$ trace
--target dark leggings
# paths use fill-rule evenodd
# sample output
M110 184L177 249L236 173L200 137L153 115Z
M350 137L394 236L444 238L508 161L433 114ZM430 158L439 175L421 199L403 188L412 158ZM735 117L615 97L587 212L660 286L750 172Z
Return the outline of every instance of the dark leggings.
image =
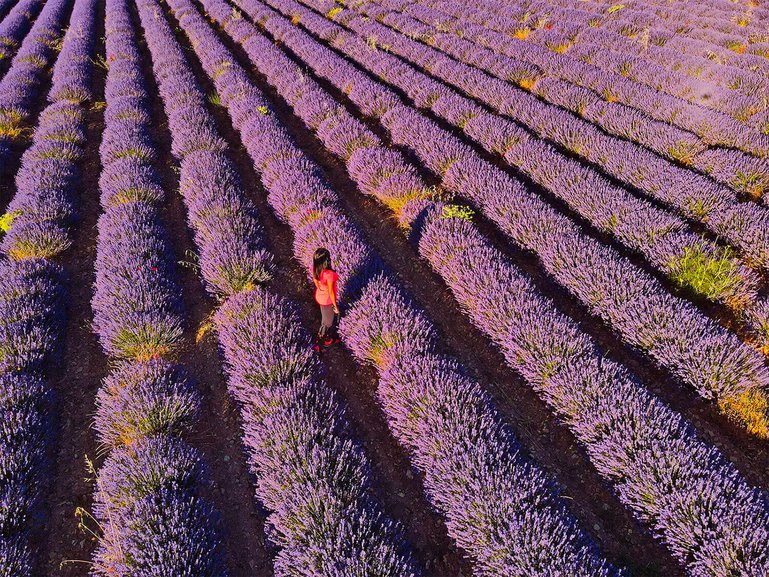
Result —
M333 328L335 317L333 305L320 305L322 320L319 332L319 336L324 336Z

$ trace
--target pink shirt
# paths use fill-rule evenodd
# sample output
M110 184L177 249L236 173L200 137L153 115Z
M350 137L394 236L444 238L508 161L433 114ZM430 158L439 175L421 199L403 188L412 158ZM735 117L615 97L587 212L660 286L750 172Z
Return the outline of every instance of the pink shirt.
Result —
M338 298L337 286L338 274L332 270L326 269L321 272L319 280L318 279L319 286L316 287L315 298L317 303L323 306L333 305L332 300L328 288L329 281L331 282L335 298Z

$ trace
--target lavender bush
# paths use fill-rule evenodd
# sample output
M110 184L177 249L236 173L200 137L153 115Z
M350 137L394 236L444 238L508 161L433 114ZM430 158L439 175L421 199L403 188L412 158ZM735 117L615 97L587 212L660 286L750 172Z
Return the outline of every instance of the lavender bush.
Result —
M4 17L0 23L0 61L5 60L12 57L32 25L32 22L38 11L42 8L43 4L42 0L25 0L18 2L14 2L14 0L6 0L3 4L3 8L0 13L4 13L6 6L12 5L10 12Z

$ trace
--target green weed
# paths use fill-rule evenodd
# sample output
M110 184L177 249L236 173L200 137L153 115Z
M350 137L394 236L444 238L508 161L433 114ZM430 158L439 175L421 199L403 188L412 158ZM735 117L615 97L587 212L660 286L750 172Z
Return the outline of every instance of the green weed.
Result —
M693 247L686 247L682 255L671 260L668 266L672 280L680 286L689 288L699 295L711 300L728 300L733 299L741 280L738 263L730 249L725 249L718 254L711 254L705 250L704 245L697 245ZM733 306L741 304L734 301Z
M471 221L475 213L470 207L460 205L451 204L443 206L441 217L445 219L454 218Z

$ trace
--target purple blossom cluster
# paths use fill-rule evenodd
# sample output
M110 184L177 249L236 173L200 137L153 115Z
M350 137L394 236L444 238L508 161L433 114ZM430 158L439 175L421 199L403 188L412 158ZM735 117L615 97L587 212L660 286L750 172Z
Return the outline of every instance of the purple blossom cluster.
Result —
M4 13L6 7L12 7L9 13L4 17L0 23L0 61L5 60L13 55L28 31L37 12L43 7L43 0L23 0L16 2L13 0L4 0L2 9L0 9L0 14Z
M32 105L38 93L36 89L41 83L46 70L54 59L56 42L60 40L71 0L52 0L45 2L42 10L12 61L10 68L0 82L0 162L7 161L11 142L15 140L21 135L24 122L29 119Z
M42 496L51 474L50 452L54 431L52 419L54 407L53 394L45 376L57 365L61 351L64 327L64 271L51 260L69 245L69 224L74 212L69 197L75 185L76 164L82 155L83 111L77 104L51 97L52 103L41 113L31 146L24 155L16 180L16 193L2 219L3 240L0 246L0 418L0 574L27 577L37 574L40 569L34 546L45 518ZM25 99L13 99L13 91L22 86L34 94L34 84L42 71L28 67L28 57L52 58L53 50L49 44L61 28L68 3L54 0L47 3L18 54L9 73L0 84L4 120L22 118ZM93 16L95 0L77 0L71 18L71 28L86 36L95 34ZM79 58L90 59L89 44L78 43L74 32L65 34L62 52L79 54L71 45L80 45ZM75 139L61 139L63 133L78 135Z
M280 548L274 563L276 575L361 575L406 576L419 574L398 528L385 514L373 493L370 466L358 442L353 439L349 424L340 403L322 379L320 364L310 346L310 336L300 328L298 316L289 303L252 284L233 288L224 298L214 320L228 368L230 392L242 411L245 449L256 480L256 495L268 511L271 540ZM192 72L156 2L148 0L138 6L157 74L173 58L175 71L194 80ZM214 80L223 102L231 104L245 95L244 72L236 79L230 66L222 66L220 60ZM208 212L204 204L187 203L191 222L200 214L200 228L195 237L203 254L208 223L215 225L219 218L230 218L228 213ZM271 141L274 159L287 169L290 153L280 158L280 146L261 131L257 140L264 145ZM220 54L221 46L195 45L205 67ZM241 209L254 210L234 183L229 186ZM259 233L243 227L232 231L235 243ZM224 172L199 171L188 187ZM210 284L217 271L201 266L201 274ZM259 110L264 101L260 98L247 113L268 117ZM167 107L174 101L173 92L164 93L161 79L161 94ZM285 189L285 193L312 194L313 189ZM319 241L317 237L305 240L308 245ZM217 195L222 191L208 184ZM191 25L183 18L183 27Z
M616 365L607 361L589 340L486 242L469 221L446 217L448 208L413 195L413 187L399 185L416 177L395 152L378 148L376 140L336 106L329 106L328 96L311 79L297 75L297 66L229 4L218 0L206 0L204 8L247 51L257 69L273 84L330 150L345 161L349 172L363 190L378 198L421 234L420 252L444 278L475 323L501 346L511 366L520 371L571 427L604 477L613 484L620 498L663 539L694 575L764 572L769 562L763 545L769 525L769 505L764 494L750 487L716 450L700 443L691 427ZM440 358L428 356L432 329L385 280L374 280L364 290L345 318L342 329L356 356L373 362L383 373L381 396L386 413L404 428L393 425L399 437L417 453L426 449L429 466L445 472L452 461L439 461L438 439L425 436L427 425L409 432L431 408L423 391L432 381L423 375L436 375L436 382L456 383L449 360L441 377ZM230 56L212 41L201 16L184 0L170 2L201 58L218 50L227 63ZM431 498L462 520L464 500L450 488L451 473L434 480L428 473L427 481L439 482ZM242 6L267 31L279 27L275 13L255 1ZM443 426L455 425L457 435L471 420L455 423L436 407ZM455 536L477 547L479 534L456 532ZM404 383L417 387L416 406L407 404L412 394ZM423 356L415 373L409 365L410 355ZM451 528L478 531L476 526L452 523ZM472 468L459 454L464 474ZM710 534L706 544L698 537L704 529ZM454 452L465 444L457 442L449 444ZM375 143L357 148L362 138ZM287 45L293 33L279 36ZM352 148L356 149L349 158L343 155ZM477 434L489 442L493 437Z
M395 143L411 149L424 165L441 178L443 187L473 202L515 243L537 254L550 274L632 345L645 352L698 392L703 398L718 401L720 408L757 434L767 434L767 416L762 409L745 414L742 410L748 398L763 398L763 389L769 382L769 374L760 354L687 302L668 293L656 279L583 233L574 223L551 208L517 181L479 157L472 149L428 119L398 101L394 94L259 2L242 0L238 5L301 58L303 62L349 96L364 114L378 118ZM353 157L352 151L375 145L379 140L367 127L334 104L333 98L324 92L326 116L313 120L301 105L295 112L313 128L327 149L346 160ZM413 177L405 192L392 191L382 199L391 206L424 195L425 185L410 169ZM291 0L276 0L269 3L290 16L297 7ZM256 49L254 41L242 45L256 66L265 48ZM282 82L302 83L302 96L309 81L294 73ZM277 85L293 106L291 86ZM318 107L320 92L313 99Z
M141 70L141 60L126 0L108 0L106 8L106 49L109 66L105 88L106 100L105 125L100 153L103 167L100 189L103 212L98 221L96 276L92 306L94 314L93 326L107 355L116 364L99 389L94 425L101 443L112 451L97 474L93 513L102 530L90 574L116 577L223 577L227 575L221 541L218 514L202 495L209 482L200 454L181 439L198 417L201 398L190 378L181 367L169 361L182 336L183 318L171 250L156 206L164 197L152 162L156 153L149 134L148 98Z

